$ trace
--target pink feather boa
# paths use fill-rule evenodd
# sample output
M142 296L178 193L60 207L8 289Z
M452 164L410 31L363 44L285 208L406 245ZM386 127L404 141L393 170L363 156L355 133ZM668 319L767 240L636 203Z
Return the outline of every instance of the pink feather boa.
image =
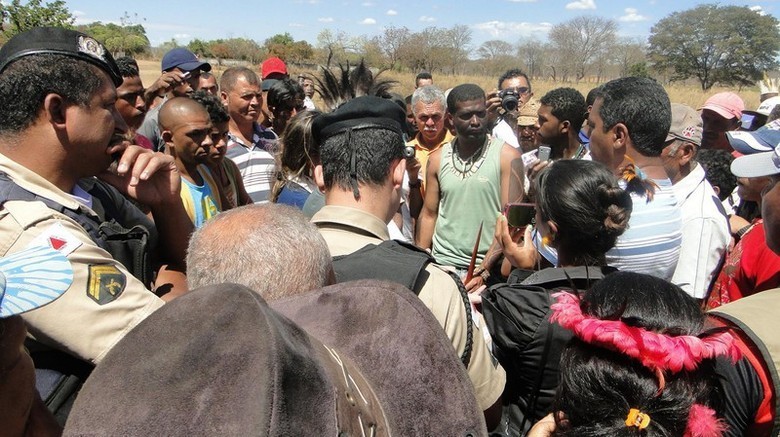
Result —
M715 411L705 405L699 404L694 404L691 408L688 421L684 435L684 437L710 437L721 436L727 429L725 422L717 418Z
M670 336L649 331L642 328L630 326L621 321L603 320L585 315L581 311L579 298L574 294L566 292L559 292L552 295L557 300L551 307L553 313L550 320L573 332L578 338L587 343L623 353L637 360L646 367L652 370L659 369L676 373L684 369L690 371L695 369L702 360L724 355L737 362L741 355L732 335L727 332L718 333L702 338L688 335L678 336Z

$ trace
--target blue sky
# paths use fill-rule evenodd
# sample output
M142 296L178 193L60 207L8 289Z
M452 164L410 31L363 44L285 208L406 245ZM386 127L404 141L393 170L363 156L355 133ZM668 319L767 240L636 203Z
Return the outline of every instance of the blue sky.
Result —
M601 0L490 0L486 1L434 0L415 1L399 0L294 0L264 1L230 0L188 1L133 0L126 2L83 0L66 0L67 6L80 24L96 21L117 22L126 10L132 18L137 14L136 22L144 25L153 46L174 38L182 44L196 38L209 40L218 38L245 37L261 42L274 34L288 32L297 40L304 39L315 45L317 35L322 29L341 30L352 36L381 34L385 26L405 26L415 32L430 26L447 27L463 23L471 28L473 49L489 39L501 39L514 43L523 38L545 39L550 26L581 15L595 15L618 21L620 36L646 39L653 24L673 12L692 8L704 2L692 0L631 0L627 1ZM751 6L766 14L780 16L780 0L770 0L743 2L726 0L717 2L721 5Z

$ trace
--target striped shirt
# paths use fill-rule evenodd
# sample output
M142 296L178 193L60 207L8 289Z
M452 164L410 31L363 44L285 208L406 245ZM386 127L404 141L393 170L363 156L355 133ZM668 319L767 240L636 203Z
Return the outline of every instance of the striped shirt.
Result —
M670 179L652 179L658 186L652 201L647 202L645 198L632 193L633 208L626 231L618 238L615 246L606 253L606 264L621 270L647 274L667 280L672 280L678 261L682 239L682 214L677 202ZM541 245L539 232L535 232L534 243L542 255L554 265L557 265L557 254L554 249ZM625 189L625 183L621 179L620 186Z
M279 137L271 130L264 128L256 123L251 146L245 144L237 137L231 133L228 134L227 152L226 156L234 161L239 168L246 190L254 203L268 203L275 176L275 166L274 155Z

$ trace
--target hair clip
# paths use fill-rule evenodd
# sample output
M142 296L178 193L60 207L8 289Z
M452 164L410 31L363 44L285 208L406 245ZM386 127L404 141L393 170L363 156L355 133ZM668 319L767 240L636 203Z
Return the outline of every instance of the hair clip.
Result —
M650 425L651 420L649 415L641 412L637 409L631 408L629 412L625 421L626 426L631 427L636 427L641 430L646 428Z

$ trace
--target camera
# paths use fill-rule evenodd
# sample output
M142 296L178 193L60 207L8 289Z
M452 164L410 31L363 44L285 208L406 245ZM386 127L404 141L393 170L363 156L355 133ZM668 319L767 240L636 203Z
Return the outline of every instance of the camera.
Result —
M513 89L505 89L500 91L498 95L501 99L501 105L504 110L508 112L516 111L519 105L519 94Z
M414 158L415 156L415 147L413 146L404 146L402 154L403 158L408 159Z

